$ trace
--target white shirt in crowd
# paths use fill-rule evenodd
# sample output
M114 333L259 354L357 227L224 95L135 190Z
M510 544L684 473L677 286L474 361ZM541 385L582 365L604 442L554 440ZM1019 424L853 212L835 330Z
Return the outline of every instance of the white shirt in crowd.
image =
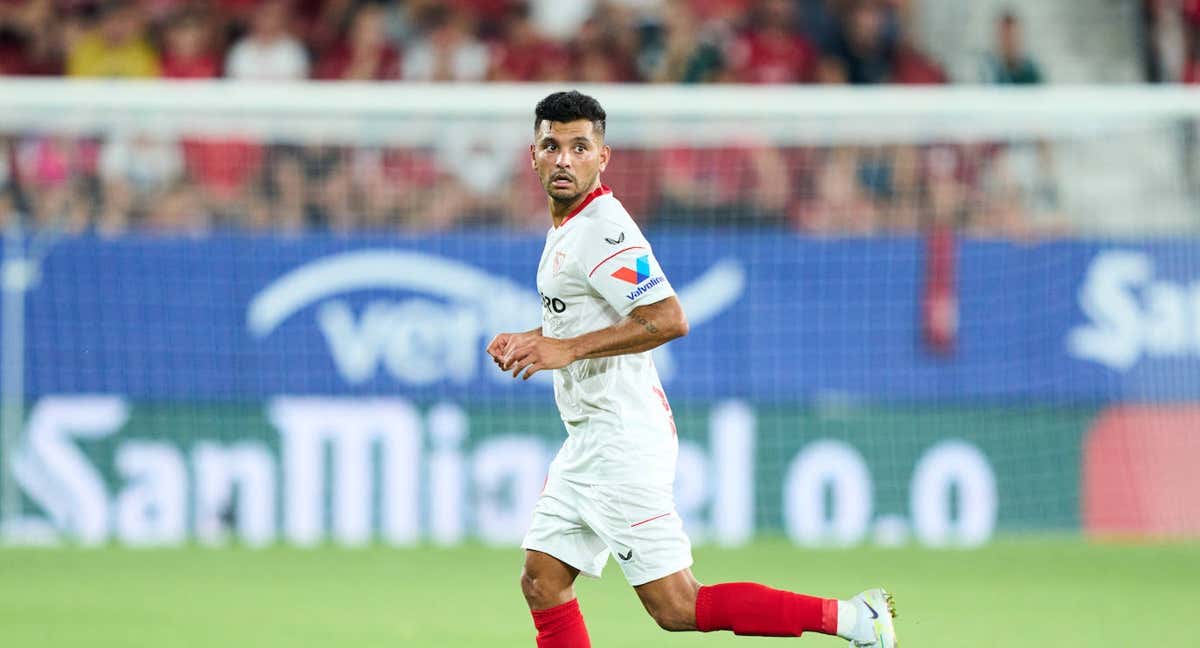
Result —
M246 37L239 41L231 50L226 63L226 77L238 79L274 81L307 79L309 71L308 58L304 48L297 39L290 37L280 38L267 42L251 37Z

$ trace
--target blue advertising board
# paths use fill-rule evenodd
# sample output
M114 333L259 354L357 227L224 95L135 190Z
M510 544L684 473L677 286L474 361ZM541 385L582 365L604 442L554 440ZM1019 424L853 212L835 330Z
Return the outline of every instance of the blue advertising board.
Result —
M822 401L944 403L1062 403L1200 399L1200 243L1184 241L1138 243L1065 241L1031 244L962 239L957 248L958 333L953 354L932 354L921 341L920 298L925 280L924 242L920 238L816 239L789 234L699 230L651 234L656 253L692 320L692 334L668 345L656 358L668 392L676 400L734 397L765 404ZM470 233L418 237L313 235L295 238L225 236L196 240L129 237L112 241L86 237L65 240L53 248L27 301L26 338L27 393L31 397L67 393L119 393L137 401L251 402L275 395L400 395L419 400L451 398L474 401L544 400L550 382L543 377L532 390L497 372L482 350L494 333L538 326L541 304L533 279L543 240L531 235Z

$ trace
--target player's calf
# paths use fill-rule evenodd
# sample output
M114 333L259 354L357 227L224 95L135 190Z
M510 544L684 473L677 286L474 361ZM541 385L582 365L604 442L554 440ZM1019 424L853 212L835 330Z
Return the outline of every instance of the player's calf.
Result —
M869 590L848 601L815 597L771 588L755 583L727 583L700 588L696 598L696 625L701 632L731 631L739 635L756 636L797 637L809 631L849 639L853 647L895 648L897 644L892 618L896 615L891 596L881 589Z
M578 570L547 554L527 549L525 562L520 579L522 592L531 610L534 625L537 631L536 642L538 648L591 648L585 623L573 590L573 583L578 574Z
M695 605L697 594L701 586L695 579L689 570L683 570L667 577L638 586L635 589L644 607L648 613L662 629L674 632L696 630Z

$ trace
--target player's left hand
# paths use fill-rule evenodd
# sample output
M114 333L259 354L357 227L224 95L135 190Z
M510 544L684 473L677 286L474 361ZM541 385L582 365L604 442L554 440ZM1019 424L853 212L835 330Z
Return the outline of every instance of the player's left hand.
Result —
M514 378L524 372L523 379L527 380L538 371L556 369L564 367L575 359L568 343L563 340L541 336L540 332L526 335L516 335L511 338L501 368L506 371L511 371Z

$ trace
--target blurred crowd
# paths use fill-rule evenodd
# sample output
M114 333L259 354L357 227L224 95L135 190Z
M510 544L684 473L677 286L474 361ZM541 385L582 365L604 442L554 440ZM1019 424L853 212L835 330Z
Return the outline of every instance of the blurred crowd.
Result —
M919 51L907 36L911 0L413 0L382 2L345 0L0 0L0 74L98 77L228 78L261 80L328 79L438 81L839 83L937 83L946 80L939 66Z
M1163 83L1200 83L1200 0L1142 0L1142 45L1144 73L1147 81Z
M193 79L224 78L262 81L303 79L449 82L534 81L564 84L602 82L798 84L945 84L948 75L910 39L911 0L484 0L362 2L358 0L0 0L0 75ZM427 148L374 148L275 144L231 138L164 140L144 131L84 138L34 133L0 134L0 217L15 214L68 229L113 234L134 230L200 234L226 228L286 231L382 229L424 231L484 225L531 229L546 227L544 197L528 169L523 141L464 134ZM1030 215L1055 211L1051 152L1043 142L987 143L920 146L780 148L761 143L745 146L619 150L605 178L639 220L654 224L784 225L818 233L909 232L939 221L986 234L1025 235L1037 228ZM1042 73L1022 47L1019 17L1007 13L998 17L985 80L997 83L1039 83Z

